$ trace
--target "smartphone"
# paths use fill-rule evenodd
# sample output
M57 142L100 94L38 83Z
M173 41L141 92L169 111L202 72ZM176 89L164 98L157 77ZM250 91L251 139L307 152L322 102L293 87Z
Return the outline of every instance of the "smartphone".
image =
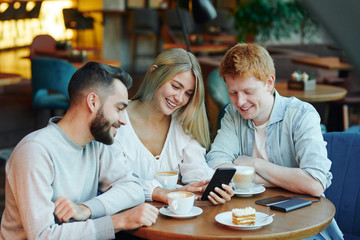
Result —
M255 203L266 206L270 206L277 203L283 202L287 200L291 199L293 198L285 196L279 195L277 196L272 197L259 200L256 200Z
M233 177L236 171L236 169L234 168L217 168L215 172L208 185L203 194L201 198L201 200L208 200L208 196L211 191L212 191L215 193L217 193L213 190L217 187L222 188L221 185L224 184L228 185Z
M311 201L299 198L292 198L292 199L279 203L274 204L270 206L270 209L283 212L287 212L291 211L307 206L311 205L312 203Z

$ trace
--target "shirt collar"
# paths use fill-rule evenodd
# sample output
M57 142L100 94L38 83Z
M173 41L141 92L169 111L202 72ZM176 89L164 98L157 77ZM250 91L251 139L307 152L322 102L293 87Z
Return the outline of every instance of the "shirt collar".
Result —
M275 97L274 104L270 117L269 121L269 125L280 121L283 120L285 111L284 112L285 107L284 98L280 96L278 92L274 88L274 93Z

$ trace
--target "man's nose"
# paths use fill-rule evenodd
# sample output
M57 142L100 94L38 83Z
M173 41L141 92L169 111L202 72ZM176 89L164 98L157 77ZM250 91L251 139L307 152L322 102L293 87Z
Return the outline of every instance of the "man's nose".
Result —
M245 102L246 104L246 98L244 94L242 93L238 93L237 96L237 105L240 106L242 106Z
M126 120L125 111L120 111L119 116L118 122L122 125L126 125L127 121Z

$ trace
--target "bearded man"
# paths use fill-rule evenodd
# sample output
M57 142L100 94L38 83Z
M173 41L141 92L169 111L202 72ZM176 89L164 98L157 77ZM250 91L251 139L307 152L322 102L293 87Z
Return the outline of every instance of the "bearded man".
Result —
M123 156L114 156L108 145L112 144L117 128L127 123L124 112L128 102L128 89L132 83L131 77L121 69L94 62L90 62L75 72L69 83L68 90L70 101L69 109L62 118L58 117L51 118L47 127L31 133L21 140L14 150L6 166L6 205L2 218L0 239L106 239L115 238L115 233L122 230L128 230L151 225L157 220L158 210L154 207L144 202L144 193L138 180L130 171L120 164L118 158Z

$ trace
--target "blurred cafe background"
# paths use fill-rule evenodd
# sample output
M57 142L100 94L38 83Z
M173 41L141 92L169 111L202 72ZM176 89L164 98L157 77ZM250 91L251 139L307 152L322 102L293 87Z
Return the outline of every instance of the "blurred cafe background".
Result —
M0 0L0 173L0 214L3 210L4 186L4 166L14 146L27 134L46 125L48 118L54 115L63 114L67 107L66 85L73 73L87 61L98 61L121 67L130 73L135 81L129 93L130 99L136 91L154 57L166 48L179 47L190 50L197 55L202 68L206 89L206 104L212 132L215 136L223 108L229 101L223 80L218 76L218 68L221 58L228 49L238 42L255 42L266 47L274 60L276 71L276 87L281 94L287 96L295 96L314 105L322 118L322 132L341 131L359 131L360 119L360 82L356 62L356 45L352 51L347 44L346 38L337 36L337 29L357 29L348 25L326 24L327 17L321 13L332 13L331 4L324 1L316 1L312 6L311 1L285 0L210 0L206 1L182 0ZM306 72L316 83L316 88L311 90L297 89L290 89L286 86L295 71ZM338 14L335 19L340 23L343 15L351 15L351 3L360 5L353 0L344 0L341 8L335 7ZM209 2L211 6L201 6L217 13L209 18L198 11L197 6ZM57 94L55 99L50 97L43 102L35 101L39 96L39 91L46 96ZM39 64L38 58L47 58L47 62Z

